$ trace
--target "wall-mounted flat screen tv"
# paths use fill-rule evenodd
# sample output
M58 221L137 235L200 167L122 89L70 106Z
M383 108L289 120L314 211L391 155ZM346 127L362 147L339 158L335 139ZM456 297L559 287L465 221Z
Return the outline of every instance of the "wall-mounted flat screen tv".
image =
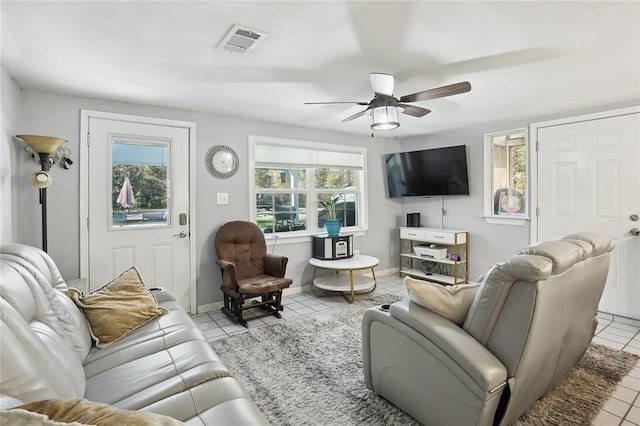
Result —
M462 195L469 195L466 147L465 145L389 154L385 154L385 160L389 195L392 199L396 197L415 196Z

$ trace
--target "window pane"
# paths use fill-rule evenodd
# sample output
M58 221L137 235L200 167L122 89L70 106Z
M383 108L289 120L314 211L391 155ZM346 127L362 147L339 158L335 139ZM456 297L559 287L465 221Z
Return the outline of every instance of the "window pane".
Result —
M265 233L298 231L307 229L306 220L307 198L306 194L294 193L258 193L256 196L256 212L257 222L259 226Z
M168 174L169 166L168 144L163 142L153 143L119 140L112 142L112 180L111 184L112 206L112 228L118 228L136 226L165 225L169 223L168 205L169 199L169 178Z
M353 226L357 226L358 210L357 195L355 194L343 193L339 194L321 193L318 196L318 200L328 202L331 200L336 200L335 205L335 218L342 220L342 227ZM319 203L317 208L318 222L317 226L321 230L324 226L325 219L330 218L330 214L328 210Z
M353 169L333 168L318 168L315 173L316 183L316 188L323 189L340 189L350 187L354 187L356 182L357 171Z
M525 214L526 166L526 143L524 138L519 138L514 134L509 135L501 135L492 139L492 179L493 203L493 214L501 215L518 214Z
M255 184L256 188L273 189L304 189L306 186L306 170L294 167L255 167Z
M514 146L510 148L510 169L509 176L512 183L512 187L524 193L525 192L526 176L526 147L523 143L523 145Z

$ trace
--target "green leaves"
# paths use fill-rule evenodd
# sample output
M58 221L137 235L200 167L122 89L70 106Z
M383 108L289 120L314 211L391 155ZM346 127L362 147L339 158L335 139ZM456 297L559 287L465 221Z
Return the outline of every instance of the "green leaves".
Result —
M318 201L318 204L327 210L328 218L333 219L337 218L336 217L336 205L337 201L341 199L343 195L337 195L327 200L322 200Z

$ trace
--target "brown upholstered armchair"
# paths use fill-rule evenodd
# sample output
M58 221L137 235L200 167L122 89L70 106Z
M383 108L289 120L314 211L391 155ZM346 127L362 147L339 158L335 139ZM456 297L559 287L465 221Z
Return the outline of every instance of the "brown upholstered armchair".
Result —
M280 319L282 289L292 285L292 280L284 277L288 260L287 257L268 254L264 234L255 223L243 221L233 221L221 226L216 235L215 242L218 264L221 268L223 281L221 288L224 298L223 312L244 326L248 326L246 320L242 318L244 309L261 308L267 311L255 316L259 318L273 314ZM249 304L245 306L245 300L258 298L260 296L260 301L254 300Z

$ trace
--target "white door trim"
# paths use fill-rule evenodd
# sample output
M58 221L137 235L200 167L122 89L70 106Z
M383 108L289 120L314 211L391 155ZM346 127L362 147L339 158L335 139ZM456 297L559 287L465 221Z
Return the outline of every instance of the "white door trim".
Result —
M88 162L88 152L89 122L90 118L98 118L144 124L158 125L184 128L188 130L189 158L189 227L190 241L189 264L190 278L189 283L191 312L195 313L197 308L196 265L196 176L195 150L196 136L196 123L192 122L164 119L82 109L81 113L80 134L80 276L84 278L88 277L89 263L88 249L89 245L89 234L87 225L88 217L88 191L89 187L88 182L89 175Z
M538 129L572 123L580 122L625 115L640 113L640 105L630 107L570 117L529 124L529 152L532 153L530 167L530 184L531 192L530 201L531 205L530 214L531 218L530 233L530 243L538 242L538 157L537 153L538 135Z

